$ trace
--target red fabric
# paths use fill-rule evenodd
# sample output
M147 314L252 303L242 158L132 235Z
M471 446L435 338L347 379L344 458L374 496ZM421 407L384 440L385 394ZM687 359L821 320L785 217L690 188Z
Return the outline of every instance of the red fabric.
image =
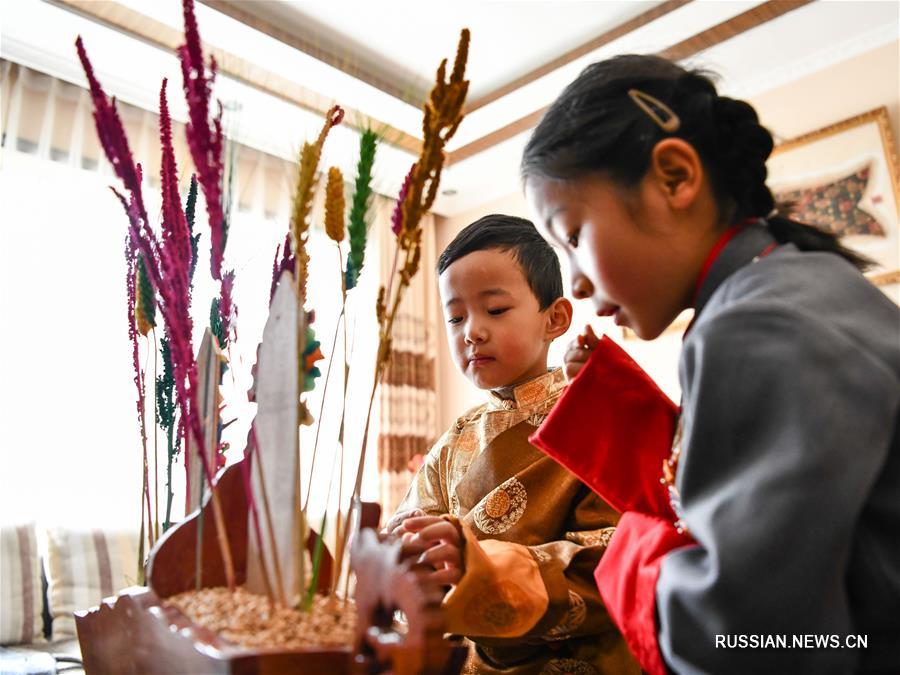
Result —
M678 410L645 372L613 341L604 336L589 360L571 383L549 415L530 439L532 443L571 471L612 506L624 514L594 576L609 614L619 627L643 669L653 675L666 672L658 646L655 616L655 588L663 556L671 550L691 543L689 536L678 534L674 527L675 516L669 503L667 489L661 484L662 462L670 456Z
M714 263L728 243L748 225L756 221L756 218L748 218L735 224L724 231L712 248L704 262L697 280L695 284L695 288L692 301L692 306L695 305L701 289Z
M530 442L564 466L621 513L633 510L662 516L674 522L675 517L669 504L667 491L660 482L663 460L669 457L678 409L638 365L615 342L604 336L589 360L568 387L541 426L530 438Z
M643 670L652 675L665 675L666 669L658 646L655 610L655 590L663 557L671 551L692 543L689 535L677 533L671 522L660 517L631 511L623 515L617 526L616 532L595 571L595 579L607 610L618 626Z
M703 264L700 274L696 281L691 306L695 308L703 285L713 265L727 244L750 224L759 219L750 217L730 227L721 235L709 253ZM758 257L765 257L778 246L778 242L773 242L762 251ZM695 313L681 339L685 339L692 328L697 318L697 314Z

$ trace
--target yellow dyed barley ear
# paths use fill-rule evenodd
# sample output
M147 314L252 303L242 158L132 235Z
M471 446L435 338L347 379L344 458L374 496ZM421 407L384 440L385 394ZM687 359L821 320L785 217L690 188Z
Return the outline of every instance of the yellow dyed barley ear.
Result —
M147 336L152 329L152 327L146 319L139 304L138 304L135 311L135 315L138 332L143 336Z
M345 210L344 183L342 173L338 167L331 167L328 172L326 188L325 213L325 226L326 234L334 241L339 243L344 239L345 231L344 214Z
M143 336L147 336L150 332L154 325L152 318L148 316L148 309L152 311L154 307L146 308L146 294L142 292L140 274L136 265L134 274L135 276L135 286L137 290L135 300L135 305L134 310L136 327L139 333Z

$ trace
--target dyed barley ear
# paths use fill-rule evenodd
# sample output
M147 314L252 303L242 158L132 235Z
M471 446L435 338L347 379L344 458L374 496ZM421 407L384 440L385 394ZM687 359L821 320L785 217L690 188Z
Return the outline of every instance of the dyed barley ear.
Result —
M364 262L367 233L367 214L372 193L371 183L378 136L373 130L366 130L361 134L360 143L360 156L357 167L357 175L350 213L348 219L348 234L350 247L345 270L345 288L349 290L355 287Z
M145 337L156 325L156 301L154 289L149 279L143 256L138 255L135 267L135 277L136 293L135 316L138 332Z
M295 266L299 295L305 298L306 292L308 257L306 245L310 223L309 218L318 177L317 173L323 145L330 130L342 121L344 112L340 106L335 105L328 112L322 129L315 143L305 143L300 154L300 165L293 203L290 227L290 238L291 248L296 260Z
M338 167L331 167L328 172L328 177L326 185L325 212L325 231L329 238L339 244L344 238L345 234L344 215L345 209L344 186L343 175Z

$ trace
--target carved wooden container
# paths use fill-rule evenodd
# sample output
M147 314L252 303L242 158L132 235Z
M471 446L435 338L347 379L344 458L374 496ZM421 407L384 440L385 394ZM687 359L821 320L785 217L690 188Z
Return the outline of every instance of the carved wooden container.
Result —
M352 648L263 649L242 647L229 643L210 631L194 623L174 607L163 607L164 598L195 588L195 561L199 510L168 531L151 552L147 567L148 587L133 587L101 602L99 607L75 614L85 671L89 675L108 673L118 675L145 673L228 674L324 673L339 675L352 672ZM245 582L247 565L248 507L239 463L227 468L221 475L216 488L221 502L238 584ZM225 586L225 574L217 541L215 521L211 512L211 501L203 507L201 585L205 587ZM376 504L364 504L362 520L364 526L377 526L381 508ZM326 590L333 562L324 548L319 590ZM313 548L316 536L313 532L306 546Z

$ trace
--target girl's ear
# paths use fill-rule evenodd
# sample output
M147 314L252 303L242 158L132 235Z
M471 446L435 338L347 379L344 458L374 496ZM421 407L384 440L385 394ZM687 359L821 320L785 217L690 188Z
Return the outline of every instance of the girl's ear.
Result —
M558 298L545 310L548 322L547 325L547 339L552 340L566 333L572 321L573 309L571 302L563 297Z
M704 179L704 167L695 148L689 143L679 138L667 138L658 142L653 148L648 174L657 185L672 209L678 211L682 211L693 206L701 190Z

